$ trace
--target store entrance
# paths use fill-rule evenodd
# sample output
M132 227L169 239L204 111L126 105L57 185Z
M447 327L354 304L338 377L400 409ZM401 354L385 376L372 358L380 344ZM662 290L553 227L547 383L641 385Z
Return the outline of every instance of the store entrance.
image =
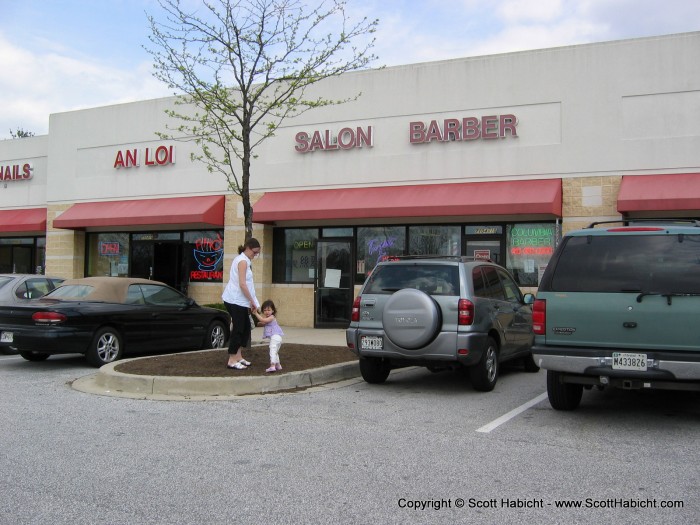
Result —
M350 240L340 240L326 241L322 240L317 242L317 255L315 293L315 328L345 327L349 326L354 291L352 276L352 244Z
M132 243L131 277L136 277L160 281L165 283L177 289L181 288L181 281L180 270L182 266L182 251L180 242L166 241L139 240Z
M13 246L0 246L0 273L35 273L35 268L33 264L33 248L30 246Z
M466 250L465 255L477 259L485 259L503 265L504 263L501 254L501 238L496 238L483 236L475 237L468 237L465 240L465 244Z

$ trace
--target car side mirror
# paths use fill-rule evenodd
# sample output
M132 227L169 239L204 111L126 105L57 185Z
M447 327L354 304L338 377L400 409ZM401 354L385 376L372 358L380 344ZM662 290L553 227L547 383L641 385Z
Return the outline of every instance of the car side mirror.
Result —
M533 304L535 301L535 295L531 293L528 293L524 294L524 303L528 305Z

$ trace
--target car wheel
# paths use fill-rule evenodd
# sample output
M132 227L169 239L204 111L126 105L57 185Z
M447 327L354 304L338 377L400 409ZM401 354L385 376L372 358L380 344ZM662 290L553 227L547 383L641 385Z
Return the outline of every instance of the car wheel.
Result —
M539 372L540 368L535 361L532 355L532 353L523 359L524 370L529 373L534 373Z
M23 359L34 362L43 361L47 359L51 354L36 352L19 352L19 353Z
M387 337L397 346L407 349L417 349L425 346L435 339L439 332L442 324L442 320L440 308L430 295L415 289L403 289L394 293L387 301L382 314L382 326Z
M361 358L359 361L361 375L366 382L372 384L380 384L385 382L389 375L391 368L389 362L379 358Z
M207 334L204 343L204 349L216 349L223 348L227 339L227 331L224 324L220 321L213 321L207 330Z
M575 410L579 405L582 397L583 385L567 383L561 381L561 372L547 370L547 388L548 396L551 406L556 410Z
M86 354L86 358L91 365L98 367L102 366L120 359L123 353L122 339L119 333L116 329L109 327L105 327L98 330Z
M498 349L497 344L493 338L487 338L487 346L480 361L469 369L471 382L475 390L485 392L493 390L497 381L499 368L498 357Z

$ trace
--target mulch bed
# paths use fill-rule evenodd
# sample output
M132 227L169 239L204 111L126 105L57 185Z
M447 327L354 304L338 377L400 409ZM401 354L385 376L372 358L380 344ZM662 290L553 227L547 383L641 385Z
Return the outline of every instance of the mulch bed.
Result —
M268 345L255 346L243 352L244 358L252 362L251 366L244 370L227 369L228 354L226 349L182 353L147 357L118 364L115 368L117 372L139 375L200 377L225 377L271 375L264 372L269 365L269 356ZM311 369L334 364L357 361L357 357L348 348L335 346L324 346L284 343L280 351L280 361L283 369L275 374L280 374Z

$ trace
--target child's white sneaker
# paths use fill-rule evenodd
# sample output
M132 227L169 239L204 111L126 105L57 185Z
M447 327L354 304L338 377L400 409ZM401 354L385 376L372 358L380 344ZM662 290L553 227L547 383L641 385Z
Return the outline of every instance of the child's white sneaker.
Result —
M277 370L277 368L273 365L271 366L265 370L266 373L270 373L278 371Z

